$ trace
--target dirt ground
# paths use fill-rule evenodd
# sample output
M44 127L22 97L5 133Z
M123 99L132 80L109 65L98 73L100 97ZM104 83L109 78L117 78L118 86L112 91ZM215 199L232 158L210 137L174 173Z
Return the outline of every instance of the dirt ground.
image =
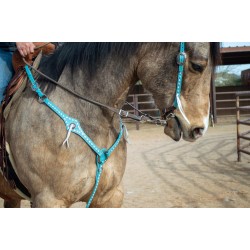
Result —
M242 162L237 163L236 142L236 126L233 124L225 124L221 123L213 127L209 127L207 134L195 143L191 143L183 141L175 142L164 134L162 127L151 125L141 125L139 130L136 129L134 124L127 124L129 132L128 158L126 171L124 177L125 196L123 208L133 208L156 207L160 208L203 207L211 208L228 207L250 207L250 156L242 154ZM29 207L28 201L22 201L22 207ZM84 203L77 203L72 207L84 207ZM0 207L3 207L3 200L0 199Z
M129 145L127 170L124 178L126 194L125 193L124 207L210 207L214 208L223 207L250 207L250 155L242 155L242 163L237 163L236 142L236 126L231 124L221 124L214 127L210 127L205 137L194 143L184 142L186 141L175 142L163 134L163 129L158 127L149 128L147 127L138 131L134 130L130 131L130 137L132 144Z

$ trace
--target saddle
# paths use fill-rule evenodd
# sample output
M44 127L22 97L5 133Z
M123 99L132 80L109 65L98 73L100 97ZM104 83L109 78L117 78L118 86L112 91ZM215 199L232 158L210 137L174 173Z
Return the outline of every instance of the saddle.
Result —
M7 148L6 149L5 130L5 121L11 109L12 103L19 98L26 87L27 77L24 69L25 63L20 53L16 50L13 55L12 62L15 73L13 77L7 87L5 97L0 108L0 124L1 128L0 133L0 171L13 189L17 189L21 191L25 196L30 197L29 193L25 186L24 187L17 176L11 163ZM36 47L34 53L30 54L25 57L25 61L36 68L39 66L42 55L48 55L53 53L56 48L55 44L49 43L34 42Z
M11 96L16 92L20 85L20 83L25 76L24 68L25 64L25 63L22 57L18 51L17 49L14 53L12 58L12 62L15 73L14 77L12 79L9 84L6 92L6 96L10 95ZM51 43L47 43L35 42L34 43L36 47L34 51L34 53L28 55L24 58L27 63L31 65L32 65L35 59L39 54L40 53L42 53L42 55L48 55L53 53L55 49L55 45Z

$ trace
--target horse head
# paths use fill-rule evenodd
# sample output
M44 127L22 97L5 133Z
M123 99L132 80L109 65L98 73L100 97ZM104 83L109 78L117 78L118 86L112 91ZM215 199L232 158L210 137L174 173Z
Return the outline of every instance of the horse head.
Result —
M219 58L219 43L185 43L185 61L183 65L183 71L184 71L178 107L174 111L174 117L168 121L164 131L166 134L176 141L179 141L182 136L184 140L190 141L194 141L203 135L206 131L208 127L210 104L209 96L212 76L215 64ZM161 111L173 106L176 96L177 75L179 74L176 59L179 54L180 43L174 43L168 44L162 43L158 43L153 46L145 45L142 51L137 72L140 79L147 90L152 93L156 104Z

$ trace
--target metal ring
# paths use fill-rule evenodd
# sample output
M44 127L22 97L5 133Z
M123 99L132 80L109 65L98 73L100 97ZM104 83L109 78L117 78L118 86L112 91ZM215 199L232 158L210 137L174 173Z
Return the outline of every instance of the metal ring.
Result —
M129 113L128 111L125 111L121 109L119 111L119 115L123 117L128 117Z

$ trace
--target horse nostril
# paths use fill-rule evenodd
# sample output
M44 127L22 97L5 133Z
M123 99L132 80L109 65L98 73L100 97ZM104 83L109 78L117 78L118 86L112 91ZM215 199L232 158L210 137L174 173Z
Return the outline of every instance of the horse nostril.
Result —
M204 127L198 127L194 128L192 132L194 139L197 139L203 135L204 131Z

